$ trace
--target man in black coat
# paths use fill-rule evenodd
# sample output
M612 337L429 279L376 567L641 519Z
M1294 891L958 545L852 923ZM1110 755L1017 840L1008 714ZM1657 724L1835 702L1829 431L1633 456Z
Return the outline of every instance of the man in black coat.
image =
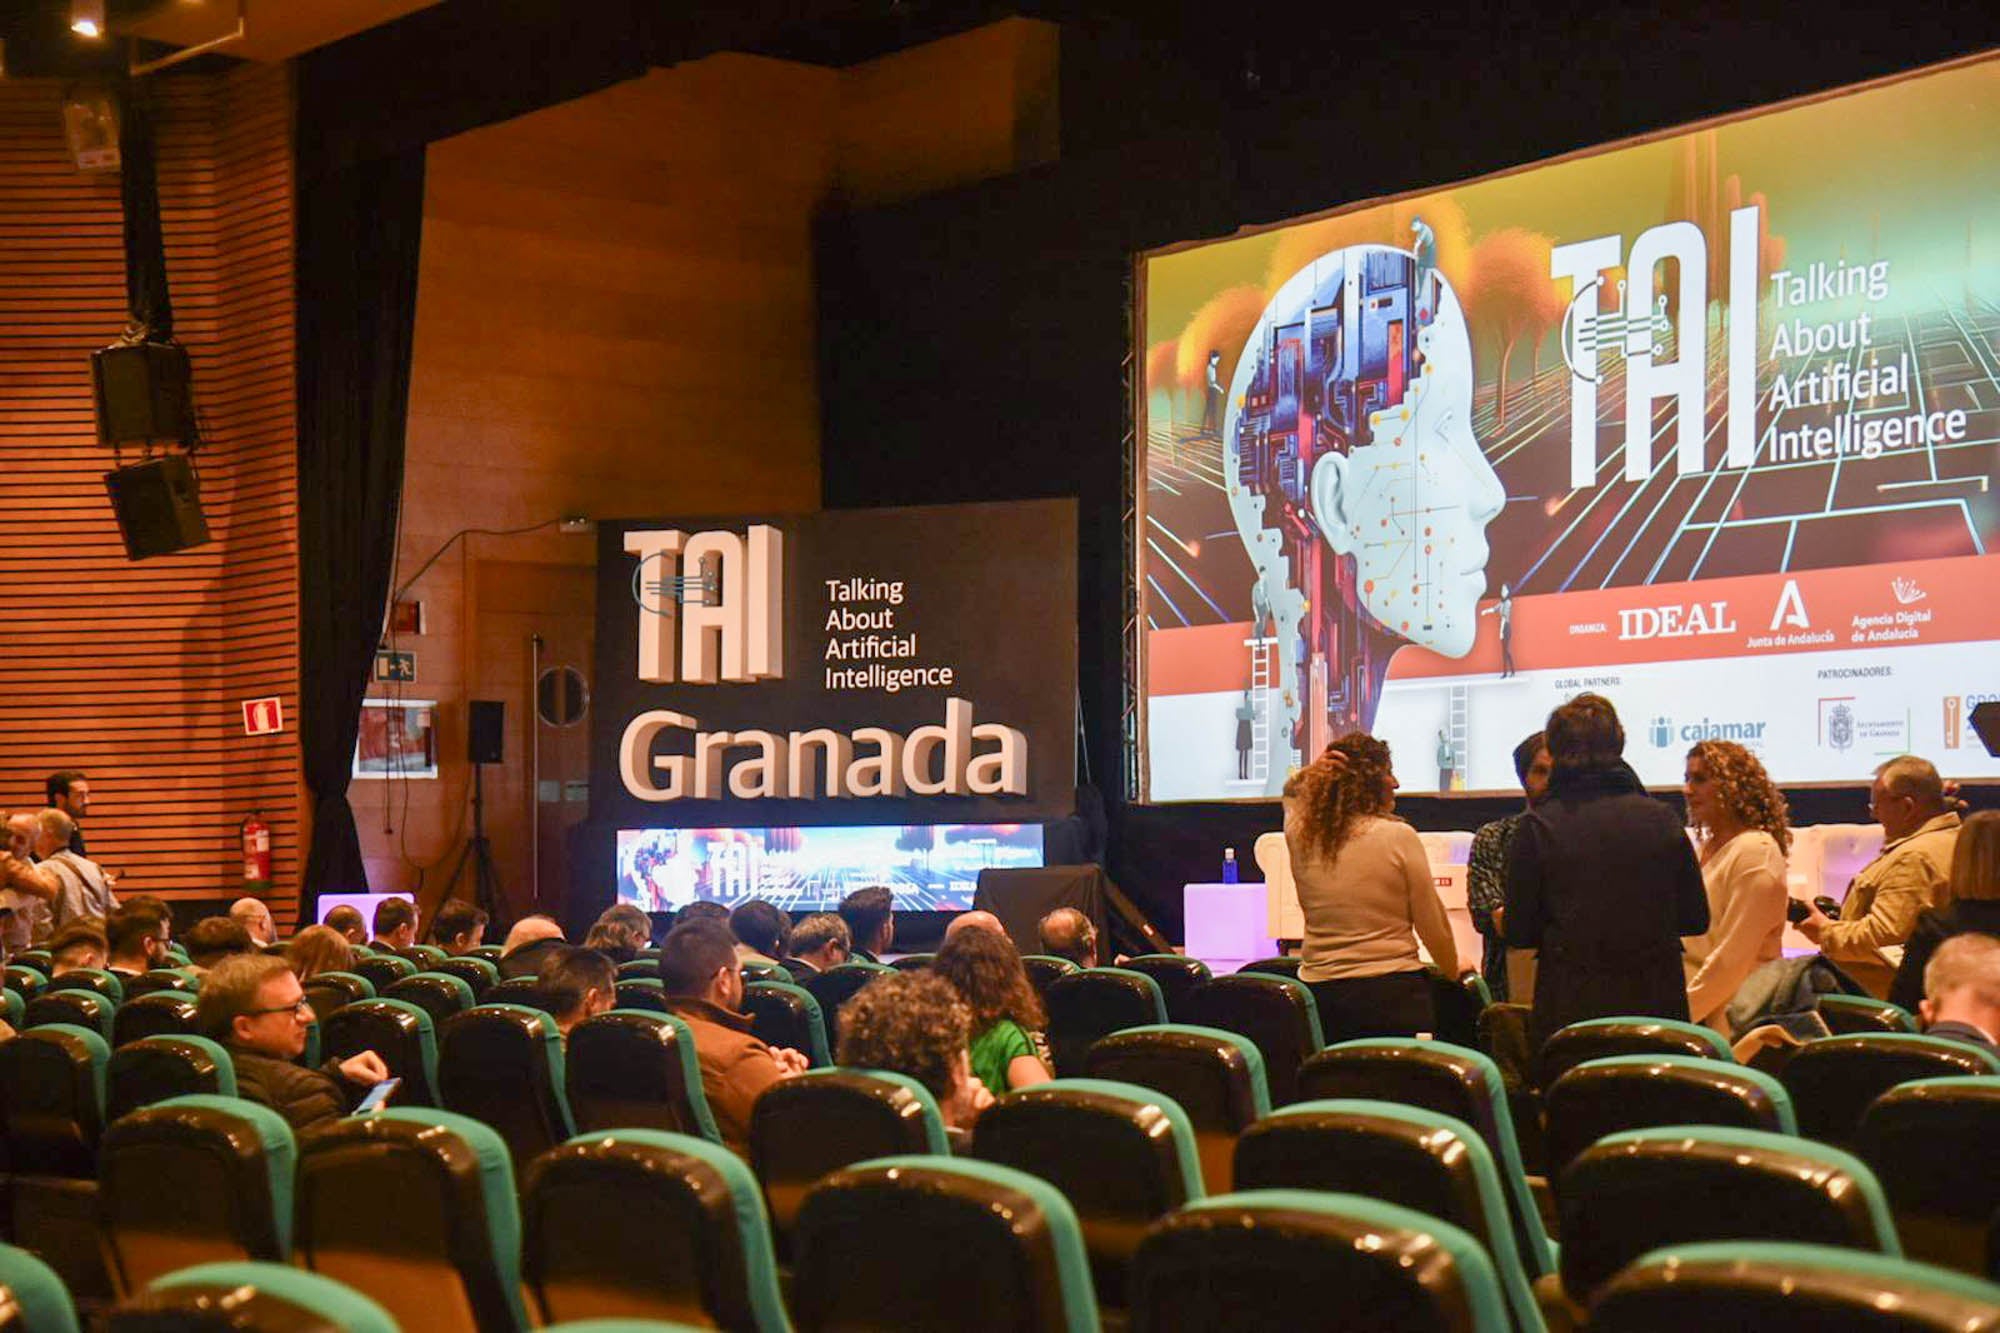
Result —
M1706 932L1710 917L1700 869L1680 817L1668 804L1648 795L1635 772L1623 760L1624 732L1608 699L1585 693L1552 712L1545 734L1554 769L1547 799L1528 813L1513 843L1508 870L1503 932L1508 946L1540 950L1529 1036L1536 1049L1562 1026L1587 1019L1629 1015L1689 1019L1680 938Z
M368 1089L390 1076L381 1056L369 1050L344 1060L330 1060L317 1071L294 1063L304 1050L312 1012L298 980L283 956L239 953L223 958L205 975L196 1005L201 1031L230 1049L239 1095L277 1110L297 1133L331 1122L347 1114Z

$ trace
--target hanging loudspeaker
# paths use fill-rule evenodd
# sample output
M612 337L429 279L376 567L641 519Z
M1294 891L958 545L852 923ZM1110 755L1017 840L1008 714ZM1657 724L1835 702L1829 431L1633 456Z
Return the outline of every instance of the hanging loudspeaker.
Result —
M197 481L189 460L183 455L173 454L107 473L104 479L129 558L135 560L171 553L211 540L200 504Z

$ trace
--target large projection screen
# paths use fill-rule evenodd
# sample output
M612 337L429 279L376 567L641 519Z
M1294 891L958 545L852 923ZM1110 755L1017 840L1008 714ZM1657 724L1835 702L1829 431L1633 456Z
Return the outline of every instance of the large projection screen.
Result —
M1139 515L1143 799L1270 799L1297 766L1343 732L1367 729L1391 743L1405 792L1513 790L1512 748L1563 699L1589 689L1611 697L1628 724L1628 757L1649 785L1677 784L1687 747L1710 736L1743 741L1785 785L1856 782L1884 758L1913 750L1959 778L2000 777L1966 720L1976 702L2000 696L2000 500L1993 491L2000 392L2000 57L1988 56L1429 192L1141 255L1137 268Z

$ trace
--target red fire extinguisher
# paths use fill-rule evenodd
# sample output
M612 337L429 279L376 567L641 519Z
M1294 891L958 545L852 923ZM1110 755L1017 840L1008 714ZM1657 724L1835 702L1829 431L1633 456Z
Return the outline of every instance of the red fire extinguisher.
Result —
M269 889L272 877L272 861L270 829L262 820L259 812L253 812L242 821L240 830L243 858L243 882L246 889Z

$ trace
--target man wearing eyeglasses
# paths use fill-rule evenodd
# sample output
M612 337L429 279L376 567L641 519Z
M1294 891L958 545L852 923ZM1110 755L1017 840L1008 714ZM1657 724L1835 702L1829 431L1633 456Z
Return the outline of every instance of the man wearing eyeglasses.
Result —
M283 957L241 953L220 959L206 974L197 1001L197 1020L203 1033L228 1047L233 1058L238 1095L274 1108L299 1132L332 1122L347 1114L370 1088L390 1076L382 1058L372 1050L310 1070L295 1063L304 1050L313 1012L294 973Z

